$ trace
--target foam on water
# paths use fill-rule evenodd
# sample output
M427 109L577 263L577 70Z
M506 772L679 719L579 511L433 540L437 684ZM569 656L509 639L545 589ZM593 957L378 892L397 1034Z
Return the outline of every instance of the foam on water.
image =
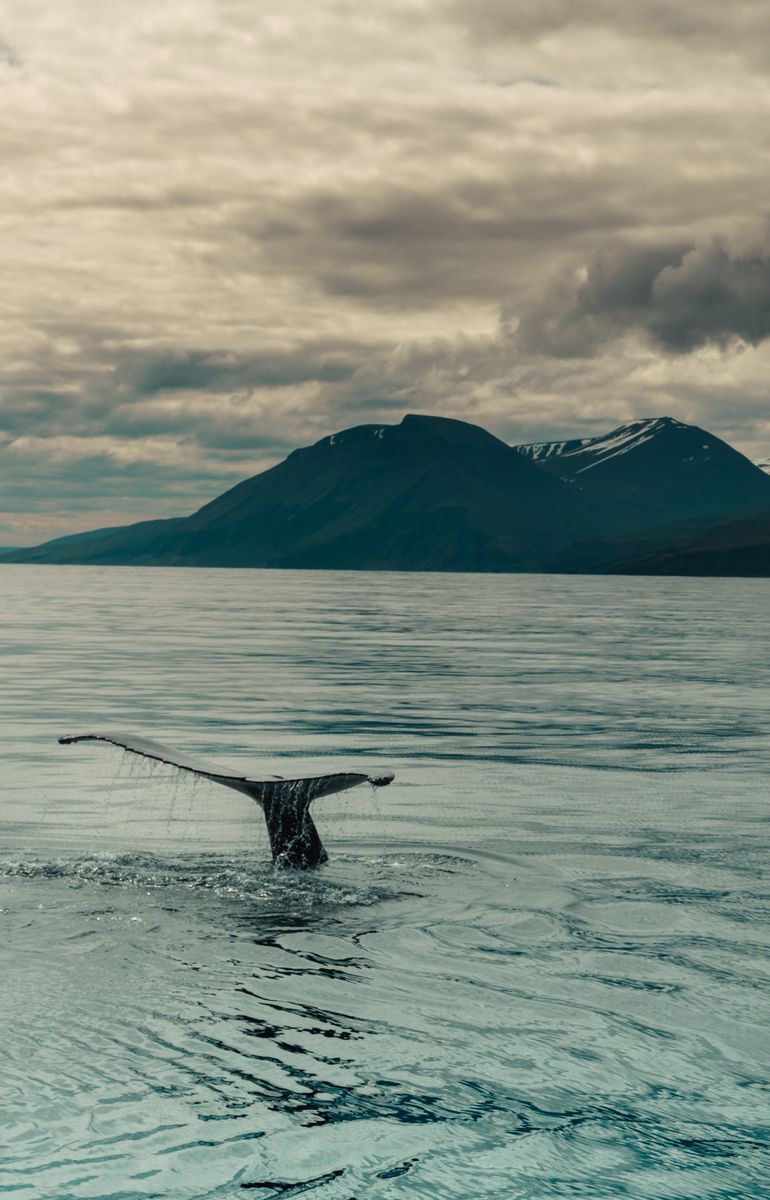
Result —
M770 656L766 585L758 581L434 577L2 567L6 669L2 715L7 732L0 817L0 1195L45 1200L231 1200L235 1196L465 1200L632 1197L636 1200L732 1200L765 1196L770 1172L767 1006L770 897L767 876ZM367 788L317 801L312 809L332 861L313 873L274 870L260 812L248 798L106 749L56 746L56 734L99 725L133 730L274 775L301 761L311 771L388 761L398 778L376 801Z
M11 855L0 860L0 878L64 880L72 888L88 884L149 890L167 889L171 896L176 889L208 892L247 901L266 901L284 912L321 905L325 908L334 903L371 904L399 895L384 884L354 888L317 872L293 871L275 867L272 863L256 860L254 855L227 854L204 856L193 854L178 856L102 852L74 857L43 857L30 853L20 858ZM430 874L445 861L439 855L422 855L413 860L412 869ZM371 878L387 880L391 872L391 859L382 857L371 861ZM452 864L456 861L448 857L445 862ZM338 865L346 862L343 855Z

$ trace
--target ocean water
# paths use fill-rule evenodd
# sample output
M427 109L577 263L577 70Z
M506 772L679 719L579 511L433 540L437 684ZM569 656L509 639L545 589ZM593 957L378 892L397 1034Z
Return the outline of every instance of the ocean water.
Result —
M0 1194L24 1200L198 1200L308 1196L316 1200L550 1200L554 1197L744 1200L770 1194L770 914L767 864L770 766L770 591L767 581L163 570L0 566L2 617L2 786L0 832ZM135 731L257 773L392 765L396 782L378 793L365 787L315 802L314 813L331 861L316 873L275 872L259 811L246 797L101 745L58 746L57 735L108 728Z

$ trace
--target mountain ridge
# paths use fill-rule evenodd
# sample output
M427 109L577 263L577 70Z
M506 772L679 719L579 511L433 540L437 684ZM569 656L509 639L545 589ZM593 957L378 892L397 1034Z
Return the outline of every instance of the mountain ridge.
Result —
M712 433L669 417L640 418L598 437L563 443L538 443L534 460L544 469L599 499L602 495L625 505L628 529L698 517L717 519L732 512L747 511L767 503L766 475L745 456ZM529 447L518 447L520 453L527 454Z
M596 437L512 447L476 424L425 414L407 414L399 424L367 424L340 431L291 452L284 461L233 486L186 517L150 521L56 539L40 546L3 555L3 562L43 562L140 565L475 571L534 571L614 569L619 559L627 561L635 539L660 546L667 528L680 538L683 525L694 521L696 534L712 522L736 519L770 506L770 477L714 434L669 418L643 418Z

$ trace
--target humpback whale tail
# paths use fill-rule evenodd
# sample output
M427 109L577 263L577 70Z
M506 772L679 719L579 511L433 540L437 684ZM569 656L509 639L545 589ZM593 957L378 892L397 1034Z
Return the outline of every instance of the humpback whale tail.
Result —
M286 779L278 777L254 779L211 763L196 756L178 752L150 739L119 733L92 733L59 737L59 743L66 744L87 741L105 742L150 759L169 764L247 794L263 808L273 860L278 866L304 869L322 865L328 857L309 811L311 802L320 797L336 793L366 782L378 787L388 785L395 778L391 771L382 771L373 775L356 772L346 772Z

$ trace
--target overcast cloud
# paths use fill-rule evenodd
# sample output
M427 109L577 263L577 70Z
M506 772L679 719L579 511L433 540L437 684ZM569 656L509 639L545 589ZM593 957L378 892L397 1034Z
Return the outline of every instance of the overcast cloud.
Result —
M273 13L249 0L61 0L9 0L0 27L0 205L5 281L0 298L0 544L18 544L85 528L190 511L230 484L335 429L424 410L477 421L510 441L600 432L631 417L666 413L702 424L759 459L770 451L770 238L768 184L770 24L760 3L696 1L681 7L654 0L447 0L285 0Z

